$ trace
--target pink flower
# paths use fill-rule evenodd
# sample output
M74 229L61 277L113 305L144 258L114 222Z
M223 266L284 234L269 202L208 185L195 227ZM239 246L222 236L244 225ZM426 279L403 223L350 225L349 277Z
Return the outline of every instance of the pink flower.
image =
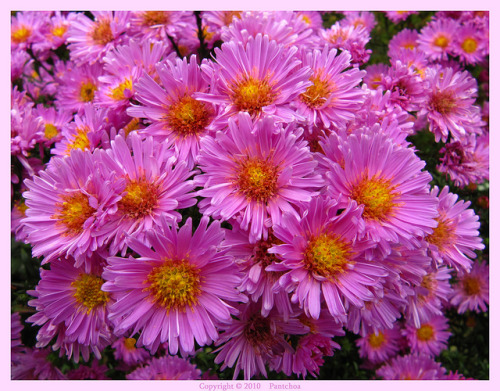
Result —
M427 355L421 354L414 353L403 356L398 356L394 358L388 363L376 370L376 375L386 380L436 380L443 379L446 373L446 369Z
M236 119L229 118L229 130L225 133L219 132L215 138L207 136L201 142L202 151L199 158L199 166L204 173L195 177L195 184L205 187L197 193L204 198L198 205L203 214L226 220L236 216L241 229L250 231L250 241L254 242L262 238L266 240L271 226L280 222L284 212L294 213L293 205L309 201L319 187L323 185L323 179L314 172L316 165L305 141L297 141L301 131L293 123L285 128L275 123L272 117L267 117L254 124L248 113L240 113Z
M186 360L176 356L164 356L162 357L154 358L145 366L137 369L126 375L127 380L196 380L201 378L201 371L194 365L190 363Z
M402 339L401 332L398 325L395 323L393 328L383 329L375 329L356 340L357 347L358 345L360 357L365 358L372 362L377 364L386 361L397 354L402 349Z
M446 317L442 315L439 315L432 318L425 323L421 323L419 327L412 326L407 324L401 333L407 338L411 352L423 353L432 356L438 356L447 346L447 340L453 334L448 331L448 325Z
M461 314L467 311L483 312L487 311L487 306L489 303L489 268L488 264L484 262L475 262L472 266L470 272L460 275L456 284L452 285L453 291L450 300L450 304L457 307L457 311Z
M103 276L107 281L102 288L117 301L110 308L109 320L114 323L116 335L121 335L133 328L132 334L142 331L137 344L155 352L161 343L168 342L170 354L176 354L180 350L186 353L193 353L195 340L200 347L218 339L217 324L231 322L231 315L237 312L227 302L245 301L245 297L237 292L236 287L242 282L231 257L226 254L228 250L219 248L224 235L219 223L215 222L208 227L208 217L204 217L193 235L191 217L181 229L164 218L160 227L149 232L146 238L153 248L146 247L141 240L130 238L127 245L141 257L139 258L126 258L110 257Z
M124 364L131 365L135 365L144 362L151 357L149 352L143 348L136 347L137 340L132 337L120 337L112 344L112 348L114 348L114 356L116 360L122 360Z
M426 53L430 60L446 60L452 52L453 45L459 28L459 24L456 20L449 18L444 19L435 19L430 22L421 30L417 41L419 50L420 50Z

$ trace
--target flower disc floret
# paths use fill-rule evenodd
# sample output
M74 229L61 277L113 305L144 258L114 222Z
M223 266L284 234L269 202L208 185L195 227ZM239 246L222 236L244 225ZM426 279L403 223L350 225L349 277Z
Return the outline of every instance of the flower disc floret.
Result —
M93 41L97 44L101 45L105 45L110 42L114 39L113 34L110 23L110 21L106 19L102 19L97 21L95 26L91 34Z
M105 281L100 277L95 275L81 273L77 279L70 284L75 288L75 292L73 296L77 302L83 306L88 314L95 308L106 304L109 300L109 293L101 290L101 287Z
M268 160L266 160L256 157L248 157L239 162L236 168L237 172L237 178L236 182L240 192L242 192L248 199L257 201L266 202L271 197L275 195L277 190L278 168Z
M147 277L145 282L148 286L145 290L150 292L150 296L155 302L168 310L173 308L185 311L188 306L191 307L198 303L198 297L201 293L200 286L200 273L198 269L185 260L166 260L165 264L160 266L154 267Z
M78 234L82 232L84 223L94 214L96 210L90 206L89 201L87 196L81 193L64 194L61 197L63 201L55 206L60 210L52 218L57 219L67 228L67 233L74 234Z
M231 86L232 95L231 96L232 101L238 111L245 111L252 115L259 113L263 107L267 106L273 103L276 95L267 79L258 79L251 77L249 77L238 81Z
M159 188L156 183L152 183L143 178L129 181L125 188L125 194L118 204L119 209L126 215L133 218L140 218L151 214L158 204L159 192Z
M165 117L169 127L174 130L178 137L185 137L193 135L195 136L202 132L204 132L206 127L209 125L212 119L212 112L206 103L199 101L188 95L179 98L179 100L168 107Z
M376 176L369 178L366 174L362 180L351 189L351 198L355 200L359 205L364 205L364 210L363 215L365 218L372 219L379 221L385 221L391 214L392 210L396 205L397 193L395 193L396 187L392 185L390 180Z
M305 92L300 95L300 99L310 108L316 108L322 106L326 101L330 94L333 88L328 81L324 79L319 75L316 75L310 78L310 80L313 84L307 88Z
M351 258L352 250L351 245L337 235L329 233L324 233L310 239L305 251L304 258L305 268L311 272L334 280L339 274L344 272Z
M434 329L431 325L427 324L422 324L421 327L417 329L416 334L418 340L423 341L429 341L433 339L434 337Z

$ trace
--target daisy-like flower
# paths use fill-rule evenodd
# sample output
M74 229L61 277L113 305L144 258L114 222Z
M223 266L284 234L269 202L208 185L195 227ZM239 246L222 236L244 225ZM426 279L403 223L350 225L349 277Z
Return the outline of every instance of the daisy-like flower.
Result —
M437 198L429 193L430 174L422 170L426 162L419 159L413 150L398 146L384 133L351 134L341 146L343 157L343 165L332 163L332 170L326 174L331 196L341 195L343 201L354 201L363 208L362 219L360 223L359 238L366 237L379 245L379 249L386 254L390 253L389 243L400 243L409 248L421 246L415 236L430 234L437 224L434 219L437 215Z
M54 157L45 171L40 171L39 175L25 181L28 191L23 193L27 206L26 217L23 221L29 242L32 246L32 253L34 257L44 256L43 264L61 256L74 256L79 261L84 261L85 256L98 249L96 229L106 220L106 215L114 213L118 199L109 176L105 176L95 165L95 159L89 151L74 150L71 155L64 158Z
M395 323L393 328L372 330L365 335L356 340L356 344L359 349L360 358L365 358L376 364L386 361L397 354L402 349L402 337L401 332L397 323Z
M426 78L429 83L429 89L426 94L426 98L418 115L421 116L426 116L429 122L429 128L435 135L436 142L442 141L446 142L450 132L454 140L462 140L471 132L478 132L479 130L475 127L470 126L470 123L474 121L474 104L477 93L477 82L467 71L457 72L450 68L428 68Z
M205 187L197 193L206 199L200 200L199 207L203 214L226 220L234 216L240 218L238 222L242 230L249 230L250 241L254 242L262 238L266 241L268 231L272 224L280 223L283 212L295 213L293 206L301 202L308 202L323 183L321 176L313 173L317 164L310 152L305 141L297 141L302 129L295 129L294 122L285 128L275 123L272 117L267 117L254 124L248 113L240 113L237 119L229 118L229 130L226 134L219 132L216 138L206 136L201 142L202 151L199 158L199 166L204 173L195 177L195 184Z
M474 65L481 63L489 52L489 46L488 35L477 29L477 27L472 23L467 23L459 27L458 36L457 36L453 46L453 52L458 55L461 61L467 64Z
M431 194L439 197L438 211L439 215L437 218L438 225L431 234L424 238L429 245L431 255L436 262L441 263L443 262L461 272L469 270L472 264L472 260L476 257L474 250L481 250L485 248L479 235L479 218L472 209L467 209L470 205L470 201L465 202L462 200L458 201L458 196L450 192L447 185L440 191L436 186L432 189Z
M61 76L57 76L58 84L58 89L55 102L57 108L70 112L75 112L82 113L86 105L94 103L99 84L98 78L104 73L101 64L83 64L75 67L68 65L61 70Z
M255 38L250 37L245 45L240 42L231 41L223 44L221 48L215 48L216 63L211 65L202 64L201 69L210 80L211 88L208 93L196 93L194 98L221 106L221 113L218 119L221 124L225 125L227 118L241 112L247 112L254 117L272 115L281 121L288 122L297 117L296 112L288 104L313 83L309 81L311 73L310 67L299 67L301 62L295 56L298 49L294 46L287 48L270 39L268 35L257 34Z
M380 63L376 64L368 65L365 69L366 74L363 79L363 82L369 89L374 90L378 89L381 85L382 80L387 74L389 70L389 65Z
M447 346L447 340L453 334L448 331L448 325L447 318L441 314L432 318L425 323L421 323L420 327L416 327L408 323L401 332L407 339L411 352L427 354L431 356L438 356Z
M443 314L443 303L447 303L452 292L451 286L449 281L451 277L451 269L444 265L434 269L431 266L426 274L418 285L413 286L414 293L408 297L408 304L405 309L405 316L407 325L411 324L415 327L419 328L421 324L429 321L436 316Z
M329 312L334 318L344 321L346 313L345 300L358 307L364 307L364 302L373 300L373 294L367 287L379 285L380 278L387 274L381 266L374 262L366 262L362 254L373 243L355 241L362 210L352 202L340 214L339 205L336 201L319 196L314 198L299 219L293 214L285 214L281 223L274 226L274 234L283 244L273 246L268 252L276 253L283 262L274 266L268 266L267 271L287 271L279 280L279 285L288 291L293 291L292 302L297 303L303 308L306 315L315 319L319 318L321 307L321 298L325 299Z
M103 280L101 276L102 266L95 261L76 267L72 258L66 259L62 258L51 262L50 270L40 269L41 280L34 291L28 291L36 299L29 301L29 305L35 308L39 312L26 320L37 325L42 325L50 321L52 325L65 324L65 335L67 339L85 345L96 345L103 330L107 329L107 309L110 300L109 293L102 291Z
M302 51L301 59L304 66L308 66L314 71L310 79L313 84L302 93L296 101L297 112L312 124L320 123L328 129L333 121L337 126L355 118L355 114L362 104L364 92L359 87L365 72L358 69L349 69L351 56L348 52L341 52L337 57L337 49L329 49L326 44L322 51L318 50L310 51Z
M115 324L114 333L119 336L133 327L132 335L142 331L137 344L155 352L161 343L168 342L169 353L176 354L180 350L186 353L194 353L195 341L201 346L209 344L218 338L216 325L221 322L229 323L235 311L227 302L243 301L247 299L239 293L236 288L242 282L231 256L226 255L228 249L218 249L225 234L218 222L213 222L208 228L209 217L203 217L196 231L192 234L192 222L190 218L179 230L176 224L163 219L162 224L158 229L150 231L147 238L153 249L145 246L141 240L131 238L128 243L129 247L138 254L141 258L126 258L110 257L103 276L107 281L102 288L117 300L110 308L109 319Z
M41 33L41 29L45 18L41 17L42 13L33 11L18 11L11 19L11 50L18 49L26 49L32 45L33 43L43 41L43 37ZM43 14L47 15L49 14L45 13Z
M446 369L429 356L424 354L413 353L403 356L398 356L394 358L388 363L376 370L377 377L378 376L385 380L438 380L443 379L446 373Z
M151 357L150 353L146 350L144 348L136 347L137 340L132 337L121 337L116 340L112 345L114 356L116 360L122 360L125 364L130 365L135 365L144 362Z
M343 51L347 51L351 54L353 66L360 66L367 62L370 58L371 50L365 48L370 39L370 36L368 32L363 26L359 25L358 26L350 25L343 26L338 21L326 30L322 29L319 33L320 38L321 38L327 42L329 46Z
M402 50L416 51L418 44L417 45L418 35L418 31L410 29L404 29L393 36L388 45L388 56L393 59L397 53Z
M182 358L175 356L165 356L163 357L153 358L148 364L126 375L127 380L197 380L201 378L201 370L199 369L188 361Z
M30 349L23 353L16 356L17 363L12 367L11 378L13 380L63 380L67 378L49 359L50 349L38 349Z
M340 25L345 27L346 26L355 26L353 27L361 26L367 31L368 35L376 25L377 23L375 18L375 14L373 12L365 11L343 11L342 13L346 16L340 20Z
M92 19L83 13L78 13L70 25L67 40L71 58L77 65L88 63L92 64L101 61L103 56L109 51L121 44L126 43L129 37L126 33L130 19L130 11L92 11Z
M385 15L394 23L398 23L405 20L412 14L418 14L418 12L416 11L385 11Z
M165 218L170 222L181 220L181 215L175 209L184 209L196 204L193 181L188 179L196 172L187 170L185 162L177 161L174 155L174 151L163 144L156 144L151 137L143 141L138 134L134 132L129 134L127 141L119 135L112 141L109 149L99 155L99 159L108 170L113 173L122 185L116 188L121 198L117 203L117 212L109 216L99 232L104 243L109 243L109 255L114 255L121 251L123 257L127 249L126 242L126 236L132 235L146 243L146 230L153 229L161 225L160 219Z
M437 166L437 170L447 175L455 186L462 188L470 184L477 184L489 179L489 135L484 135L479 137L475 137L471 136L462 141L453 141L446 143L439 153L443 155L440 159L441 163Z
M169 37L176 38L179 32L187 23L190 12L174 11L157 11L151 10L149 11L132 11L130 17L130 27L129 34L140 39L142 42L151 42L164 41L169 42Z
M127 112L130 116L138 118L146 118L150 124L139 132L144 135L151 136L159 142L166 142L174 146L180 161L187 161L189 167L194 166L199 152L200 138L214 130L212 123L216 115L216 111L212 104L194 99L195 94L208 91L208 83L204 80L195 56L191 56L189 63L186 58L163 62L156 67L160 84L148 75L144 75L142 79L136 85L136 98L140 105L130 107Z
M55 142L60 141L62 137L62 129L64 125L69 123L72 121L73 117L70 111L66 110L58 110L54 107L46 107L42 105L36 105L36 113L42 124L43 128L44 144L47 146L51 146Z
M71 12L64 14L60 11L55 11L53 15L50 18L47 24L43 29L45 38L50 42L50 46L52 50L55 50L59 47L65 43L68 36L68 30L70 25L76 18L77 13Z
M484 262L475 262L470 271L459 276L457 283L452 286L453 292L450 299L450 303L457 308L457 312L461 314L467 311L483 312L487 311L487 306L489 303L489 268L488 264Z
M420 31L418 40L417 41L419 50L423 51L428 56L430 60L436 60L438 61L447 59L449 54L451 54L455 39L459 28L459 23L455 20L450 18L435 19L430 22Z
M65 124L62 128L60 141L56 142L54 146L51 150L51 153L56 156L68 156L75 150L89 151L92 152L102 145L102 143L107 141L107 130L109 126L107 119L108 114L108 110L88 103L84 106L82 114L77 114L72 122Z
M332 339L323 335L310 333L300 338L297 344L296 350L293 356L292 367L292 372L297 375L301 375L305 379L308 373L317 378L319 374L320 368L324 363L324 357L330 357L334 355L334 349L341 349L340 345L332 340Z
M237 378L242 369L245 381L257 374L262 374L267 378L266 364L270 364L273 360L280 359L286 351L293 353L293 348L285 338L285 334L299 335L306 334L308 329L296 318L291 318L285 322L282 317L273 312L267 317L262 316L260 311L261 303L251 303L244 305L240 305L240 315L230 324L222 326L223 331L216 345L223 345L213 352L218 354L215 359L216 364L223 363L221 371L228 367L234 368L233 380Z

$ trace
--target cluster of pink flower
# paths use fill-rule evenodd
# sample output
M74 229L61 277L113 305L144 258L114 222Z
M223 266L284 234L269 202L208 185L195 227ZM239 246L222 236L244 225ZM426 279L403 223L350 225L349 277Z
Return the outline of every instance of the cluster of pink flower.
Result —
M478 85L463 65L484 62L488 54L488 15L471 12L437 13L421 31L402 30L389 43L390 65L366 65L372 52L367 47L376 18L372 12L349 12L330 28L324 28L320 12L18 12L12 18L12 154L24 170L11 180L23 197L14 200L12 228L17 240L31 244L33 256L42 258L41 278L28 304L37 310L27 321L39 327L36 348L24 347L20 341L21 319L14 313L12 322L13 378L105 378L106 367L97 363L103 350L110 345L128 379L188 379L211 378L188 361L201 347L214 346L215 363L247 379L266 375L270 369L291 376L317 376L325 358L341 347L334 340L347 330L359 335L359 354L377 366L381 378L447 378L461 376L447 373L432 357L445 348L449 335L444 309L454 305L458 312L488 310L488 265L473 260L484 246L479 235L479 219L472 209L447 188L430 187L432 178L407 137L427 128L445 143L441 169L459 186L488 180L488 130L485 109L475 105ZM50 349L75 361L94 359L93 364L64 374L46 360ZM396 23L410 13L386 13Z

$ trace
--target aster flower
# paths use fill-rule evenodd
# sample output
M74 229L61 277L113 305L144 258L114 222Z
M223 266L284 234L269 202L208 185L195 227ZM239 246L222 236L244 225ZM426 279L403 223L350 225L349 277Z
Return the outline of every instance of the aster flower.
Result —
M132 335L142 330L137 346L144 346L154 353L162 342L168 342L168 347L171 354L176 354L180 346L181 352L194 353L194 340L201 346L209 344L218 338L216 325L221 322L230 322L231 316L236 311L226 302L244 301L245 297L238 293L236 287L242 282L231 257L226 254L228 249L218 249L225 233L218 222L214 222L208 227L208 217L203 217L193 235L191 218L179 229L164 218L158 229L150 231L147 238L153 249L144 245L142 240L130 238L127 245L141 257L139 258L126 258L110 257L103 276L107 281L102 288L117 300L110 308L109 318L115 325L114 333L119 336L133 328Z
M229 247L229 254L234 256L235 260L243 274L242 283L239 289L249 295L253 301L262 303L261 315L267 317L269 313L274 307L286 320L293 312L291 306L288 293L282 289L276 292L273 288L277 280L280 276L280 273L270 272L266 272L266 267L274 263L279 261L274 254L268 253L268 249L280 242L271 232L267 239L261 239L254 243L249 242L248 233L239 229L238 225L234 225L232 231L227 231L224 243Z
M77 65L88 63L92 64L101 61L105 53L121 44L125 43L129 39L127 34L125 34L130 18L130 11L92 11L93 20L83 13L79 13L72 22L68 31L68 36L67 40L71 58Z
M73 256L80 262L84 262L85 256L98 249L97 243L96 228L105 221L107 214L112 214L116 209L117 196L113 188L109 175L105 176L95 165L95 161L92 154L88 151L75 150L68 156L63 158L53 157L46 170L40 172L39 175L25 181L28 191L23 193L27 206L26 217L23 221L29 242L32 246L32 253L34 257L44 256L43 264L61 256Z
M398 356L394 358L388 363L376 370L376 375L386 380L436 380L443 379L447 370L427 355L413 353L403 356Z
M351 55L347 52L342 52L337 55L337 49L329 49L326 44L322 51L318 50L310 51L302 51L301 58L303 65L311 67L313 74L309 79L313 84L306 89L296 101L297 112L312 124L320 123L328 129L332 122L339 126L341 122L346 122L355 118L355 114L362 104L363 91L357 88L360 84L365 72L358 69L349 69Z
M456 72L449 68L442 69L438 68L428 68L426 78L429 83L429 90L427 91L426 98L418 115L421 116L426 116L429 122L429 128L435 135L436 142L441 141L446 141L450 132L453 139L458 140L462 140L467 136L469 132L479 132L478 128L469 124L474 122L474 104L477 93L477 81L466 71L460 72Z
M308 80L311 75L310 67L299 67L300 62L295 55L298 49L294 46L287 48L270 39L268 35L257 34L255 38L249 37L247 45L233 41L224 43L220 48L215 48L216 63L212 65L202 64L201 68L203 72L210 80L211 88L209 92L195 94L196 99L220 105L222 111L218 119L221 124L225 124L228 118L240 112L247 112L254 117L261 117L267 115L272 115L281 121L288 122L298 116L288 103L305 91L312 83Z
M466 64L475 65L480 63L485 60L486 57L489 52L489 46L488 35L481 31L472 23L467 23L459 27L456 39L452 48L455 55L459 56L460 60Z
M446 174L455 186L462 188L470 184L482 183L486 180L489 180L489 136L485 135L478 137L469 137L462 141L452 141L447 143L439 152L443 155L440 159L441 163L436 167L438 171Z
M79 66L66 65L61 71L61 75L56 77L58 81L58 89L55 102L57 108L63 111L82 113L86 105L95 102L96 93L99 87L99 83L98 79L103 73L103 67L99 64L83 64Z
M394 35L389 42L388 47L388 53L387 53L390 58L394 58L400 50L416 51L417 46L418 34L418 30L407 29L403 29L403 30Z
M301 202L308 202L315 193L314 190L323 185L323 179L314 173L315 163L305 141L297 141L302 129L295 129L294 122L285 128L275 123L272 117L267 117L254 124L248 113L240 113L237 119L229 118L229 130L226 134L219 132L216 138L206 136L201 142L202 151L199 158L199 166L204 173L195 177L195 184L205 187L197 193L204 198L198 205L203 214L226 220L234 216L240 216L239 224L241 229L249 231L251 243L262 238L266 241L268 229L274 224L280 223L283 212L294 212L293 206Z
M62 127L73 119L71 112L66 110L58 110L54 107L46 107L42 105L36 105L36 113L42 124L43 129L43 139L45 145L49 146L58 141L62 138Z
M45 27L44 25L43 32L45 37L50 44L50 49L55 50L65 43L68 36L68 31L69 27L77 17L75 12L62 13L61 11L55 11L48 21Z
M459 276L457 283L452 286L453 290L450 300L450 304L457 307L457 312L461 314L467 311L483 312L487 311L487 306L489 303L489 267L487 263L483 262L475 262L470 271Z
M234 368L233 380L237 378L242 369L245 381L250 379L257 374L261 374L267 378L266 364L271 363L273 359L280 359L286 351L293 352L293 347L285 340L285 333L298 335L307 333L307 328L302 325L298 319L292 318L285 322L281 317L273 313L266 317L262 316L260 312L261 303L251 303L239 306L240 314L232 323L222 327L223 331L217 344L221 346L213 352L218 354L215 359L215 363L222 364L221 371L228 367Z
M439 200L438 210L439 216L437 219L438 225L434 230L432 234L428 235L425 239L429 246L432 258L439 263L443 262L461 272L469 270L472 264L471 258L477 257L473 250L482 250L484 247L479 236L479 218L472 209L467 209L470 205L470 201L465 202L462 200L458 201L458 196L450 192L447 185L439 192L438 188L434 187L431 192L432 195L438 196Z
M116 360L120 360L127 365L135 365L144 362L151 357L149 352L143 348L136 347L137 340L132 337L121 337L116 340L111 346L114 350L114 356Z
M199 152L200 138L214 130L213 123L217 110L210 103L200 101L195 99L196 93L202 93L208 91L208 83L203 78L195 56L191 56L189 63L186 58L173 61L168 60L156 66L160 84L148 75L144 75L142 79L136 85L136 98L140 105L130 107L127 112L130 116L138 118L146 118L151 124L139 132L144 135L152 136L155 140L173 145L180 160L187 161L189 167L194 166Z
M130 17L130 35L137 37L144 42L158 42L163 41L168 42L169 48L170 50L171 46L169 41L169 37L174 38L178 36L180 29L187 24L186 18L190 17L191 12L173 11L152 11L132 11Z
M438 356L447 346L447 340L453 334L448 331L448 323L446 317L441 315L431 318L426 322L420 324L420 327L416 327L412 325L406 325L402 332L408 341L411 352L423 353L432 356Z
M153 358L148 364L126 375L127 380L198 380L201 376L201 371L194 365L190 363L186 360L175 356L165 356L163 357Z
M67 378L60 370L49 361L48 356L50 353L50 349L29 349L28 351L17 356L17 364L12 367L11 378L13 380L63 380Z
M109 172L113 173L121 185L116 188L116 194L122 198L116 203L117 211L105 221L99 232L102 239L101 246L108 242L110 255L114 255L121 251L123 257L127 249L126 237L133 234L137 240L142 240L147 246L146 235L146 230L155 229L161 224L160 219L165 218L169 222L181 220L181 215L175 209L184 209L196 204L195 193L189 192L194 190L193 181L188 179L196 172L187 169L185 162L178 162L174 155L174 151L168 148L166 144L156 144L151 137L143 141L138 134L134 132L129 134L127 141L119 135L112 141L109 149L99 155L99 159Z
M398 23L407 19L409 15L414 14L418 14L418 12L416 11L385 11L385 15L394 23Z
M67 379L72 380L111 380L105 373L110 369L105 365L100 365L98 360L94 358L90 366L84 365L80 365L78 368L68 371L66 375Z
M369 35L372 30L377 24L374 13L367 11L342 11L345 17L339 21L340 25L344 27L348 26L352 26L356 27L360 26L364 28Z
M279 279L279 285L287 291L293 291L292 302L299 304L307 316L318 319L321 307L321 298L325 299L330 315L339 320L345 320L346 311L344 302L347 301L358 307L364 307L364 302L373 300L373 294L367 287L378 285L386 273L377 263L364 261L363 253L372 243L355 241L362 210L353 202L345 206L345 210L340 213L337 201L318 196L314 198L299 219L295 215L285 214L281 223L274 226L274 234L283 244L273 246L268 252L276 253L283 262L274 266L268 266L267 270L287 272Z
M387 74L389 70L389 65L380 63L376 64L368 65L365 69L366 74L363 79L363 82L369 89L374 90L378 89L381 85L382 80Z
M426 162L419 159L411 149L397 146L388 136L381 133L373 134L351 134L341 146L344 161L342 166L335 162L327 176L331 196L341 195L343 204L352 200L364 207L360 226L359 238L366 237L378 244L380 249L387 255L390 251L388 243L400 243L411 249L420 246L415 236L431 233L438 223L433 219L437 216L437 198L429 193L430 174L422 170Z
M360 358L365 358L376 364L386 361L397 354L402 349L402 337L400 329L397 323L395 323L393 328L381 329L374 329L356 340L356 344L359 349Z
M458 22L456 20L449 18L443 19L434 19L421 29L418 40L417 41L419 50L423 51L428 56L430 60L446 60L451 53L459 26Z
M102 268L95 260L78 267L74 267L74 260L62 258L51 262L50 270L40 269L41 280L36 287L35 291L27 291L37 299L29 301L29 305L35 308L39 312L26 320L37 325L43 325L50 319L53 326L63 322L66 326L65 335L69 341L75 341L84 345L96 345L103 330L107 328L107 310L109 299L109 294L101 289L104 282L101 276Z
M48 15L46 13L31 11L19 11L11 19L11 50L18 49L25 49L31 46L35 42L43 41L43 37L41 34L41 30L44 20L40 15Z

